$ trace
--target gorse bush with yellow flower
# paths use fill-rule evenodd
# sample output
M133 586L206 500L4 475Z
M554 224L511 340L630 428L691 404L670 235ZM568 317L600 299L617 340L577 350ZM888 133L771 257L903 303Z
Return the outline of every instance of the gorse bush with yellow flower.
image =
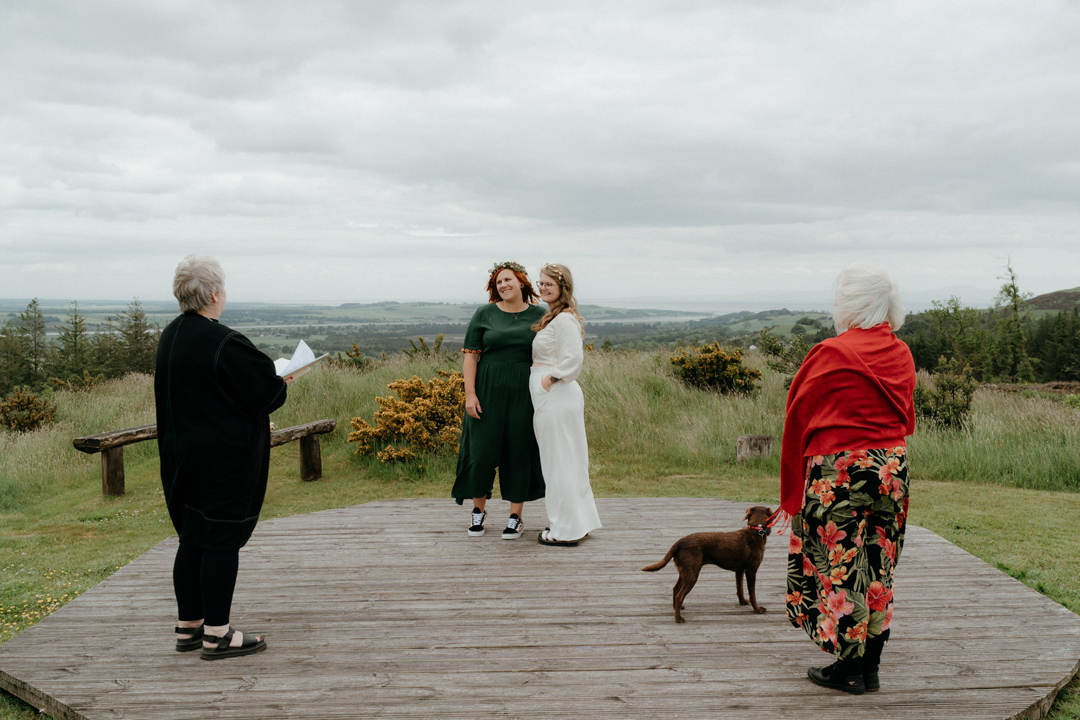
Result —
M51 381L56 390L63 390L71 392L86 392L92 390L106 380L104 374L92 375L87 370L83 370L82 375L73 374L66 380L55 378Z
M368 372L376 367L377 361L364 355L358 344L354 342L351 350L346 350L343 356L340 351L331 357L328 357L326 362L328 366L352 370L359 372Z
M741 349L725 350L717 341L699 347L679 348L670 360L676 376L684 383L692 387L715 390L725 394L747 394L753 391L763 374L760 370L744 367L742 363L743 357Z
M56 420L57 408L54 404L30 391L28 386L16 387L8 398L0 402L0 424L20 433L29 432L51 424Z
M397 395L376 397L379 407L375 413L372 424L362 418L352 418L351 425L353 430L347 441L359 443L355 454L374 456L383 463L412 462L423 454L438 455L448 451L456 452L459 444L465 395L462 372L438 370L436 376L426 383L418 376L398 380L386 386Z

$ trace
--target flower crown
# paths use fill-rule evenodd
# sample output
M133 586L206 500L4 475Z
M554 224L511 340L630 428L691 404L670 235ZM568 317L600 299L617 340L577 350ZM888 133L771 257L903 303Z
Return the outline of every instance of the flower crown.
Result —
M527 276L527 272L524 266L518 263L510 261L505 261L503 262L494 264L489 272L492 276L502 269L510 269Z
M541 273L549 275L551 277L557 277L560 285L565 285L563 274L555 265L549 263L542 266Z

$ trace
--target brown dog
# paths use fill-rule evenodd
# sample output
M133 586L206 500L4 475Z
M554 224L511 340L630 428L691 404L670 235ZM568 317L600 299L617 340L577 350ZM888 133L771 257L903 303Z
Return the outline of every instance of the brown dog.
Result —
M749 527L731 532L704 532L687 535L676 542L661 561L641 569L649 572L661 570L673 557L680 576L673 589L673 601L676 623L686 622L681 613L684 599L694 586L704 564L712 564L736 573L737 593L740 606L748 604L743 595L743 578L745 574L750 603L756 613L766 613L766 608L758 605L755 592L756 572L762 560L767 536L771 530L767 523L774 513L769 507L755 506L748 509L745 516Z

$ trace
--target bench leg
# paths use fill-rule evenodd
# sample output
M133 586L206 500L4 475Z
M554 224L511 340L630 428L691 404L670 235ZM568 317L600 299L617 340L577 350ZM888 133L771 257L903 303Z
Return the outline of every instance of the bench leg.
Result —
M302 481L312 481L320 479L322 475L321 453L319 435L313 434L300 438L300 473Z
M101 451L102 477L102 493L106 496L120 496L125 494L124 451L122 446Z

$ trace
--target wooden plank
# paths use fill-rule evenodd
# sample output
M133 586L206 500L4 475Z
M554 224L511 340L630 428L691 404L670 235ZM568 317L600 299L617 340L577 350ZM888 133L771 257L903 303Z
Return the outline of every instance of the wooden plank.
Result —
M282 445L307 436L332 432L336 427L336 419L326 419L287 428L271 432L271 447Z
M158 438L156 424L104 432L93 435L73 438L73 447L90 455L109 449ZM312 434L320 434L332 432L336 427L336 419L324 419L271 432L271 446L275 447Z
M177 539L169 538L29 630L0 646L0 685L58 717L101 718L416 718L730 718L759 714L785 719L834 714L839 699L853 714L902 720L973 720L1043 716L1056 692L1080 666L1080 618L926 530L911 527L898 574L894 637L883 656L881 692L850 698L809 684L805 668L830 661L783 614L786 538L770 538L758 580L759 598L770 610L759 616L736 602L733 574L708 567L686 602L687 624L674 624L670 600L675 569L645 574L639 568L658 559L680 532L738 527L747 504L695 499L599 499L598 504L605 526L577 548L544 548L533 539L544 514L542 503L527 503L524 515L534 534L508 543L499 537L502 503L491 502L492 531L480 538L466 537L467 512L448 500L387 501L262 522L242 554L233 620L240 628L268 634L268 652L210 664L172 650L171 566Z
M75 438L72 443L76 449L89 454L97 453L110 448L121 447L125 445L157 438L156 424L147 425L100 433L93 435Z

